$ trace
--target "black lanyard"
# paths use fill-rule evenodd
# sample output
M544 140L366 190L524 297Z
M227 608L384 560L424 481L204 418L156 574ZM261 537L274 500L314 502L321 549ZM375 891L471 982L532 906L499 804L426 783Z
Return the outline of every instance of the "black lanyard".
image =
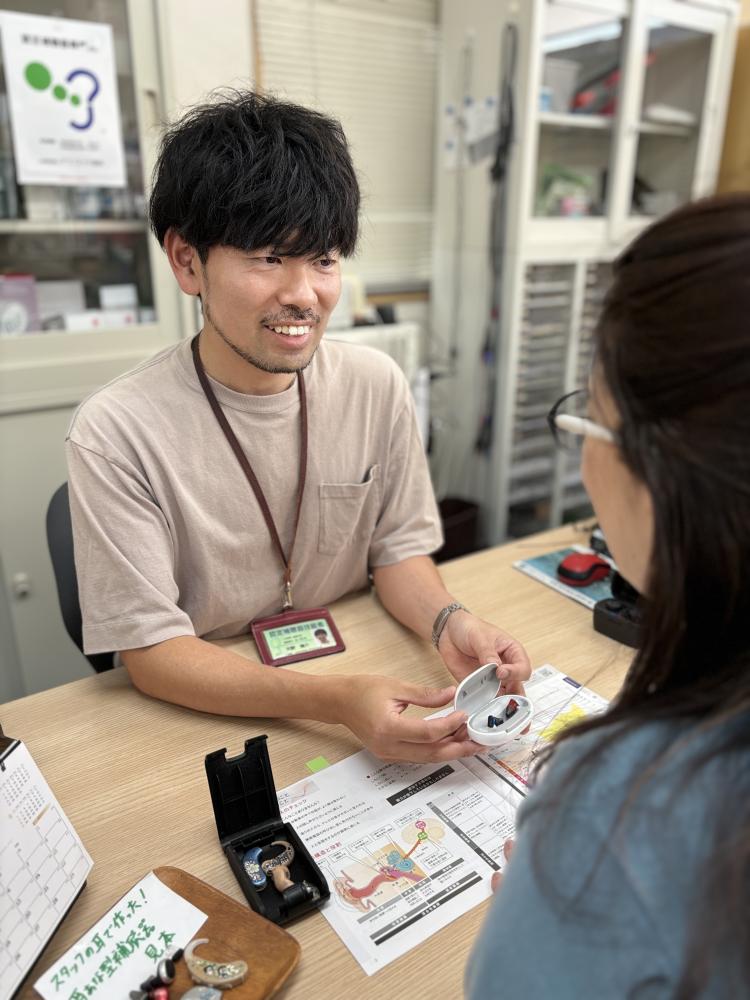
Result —
M301 430L300 467L294 529L288 557L285 555L275 523L261 486L214 393L200 358L199 349L199 335L196 335L191 344L194 363L200 384L218 422L240 465L254 493L262 512L270 534L284 565L283 611L293 608L292 591L292 557L296 540L306 478L308 446L308 428L305 384L302 371L297 372L297 378L300 402Z

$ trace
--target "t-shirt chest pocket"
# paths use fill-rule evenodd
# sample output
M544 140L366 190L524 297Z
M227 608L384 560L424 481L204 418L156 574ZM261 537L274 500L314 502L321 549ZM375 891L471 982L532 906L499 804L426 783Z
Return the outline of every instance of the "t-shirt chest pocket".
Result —
M320 514L318 548L320 554L337 555L345 547L355 541L368 544L374 530L380 506L380 466L376 464L370 468L362 483L319 483Z

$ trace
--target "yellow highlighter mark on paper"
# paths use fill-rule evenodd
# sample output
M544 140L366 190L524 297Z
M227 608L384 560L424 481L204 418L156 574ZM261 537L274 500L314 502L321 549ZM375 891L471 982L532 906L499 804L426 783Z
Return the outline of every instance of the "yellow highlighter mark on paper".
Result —
M587 713L579 706L573 705L566 711L556 715L550 723L540 734L541 739L547 741L551 741L557 737L562 731L571 725L586 718Z

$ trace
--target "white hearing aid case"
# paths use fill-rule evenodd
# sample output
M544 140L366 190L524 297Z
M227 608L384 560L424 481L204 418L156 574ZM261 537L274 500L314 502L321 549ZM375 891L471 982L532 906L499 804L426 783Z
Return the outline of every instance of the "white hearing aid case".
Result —
M495 748L505 746L511 747L531 722L533 707L531 700L525 696L514 694L500 694L501 686L497 676L498 663L489 663L480 667L462 681L457 688L454 701L455 709L465 712L468 717L467 727L469 736L474 742ZM503 718L511 700L515 701L518 707L515 713L508 719ZM489 715L502 720L499 725L489 726L488 721Z

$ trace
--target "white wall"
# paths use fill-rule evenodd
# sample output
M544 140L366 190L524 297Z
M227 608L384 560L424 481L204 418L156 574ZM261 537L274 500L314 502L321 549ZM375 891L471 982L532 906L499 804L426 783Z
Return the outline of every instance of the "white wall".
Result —
M221 86L248 86L252 78L252 35L250 19L251 3L237 0L158 0L155 4L158 20L159 44L161 56L164 111L170 119L177 116L180 110L205 98L210 91Z
M488 247L492 189L489 174L490 163L486 160L465 169L463 227L458 275L460 300L456 342L458 349L454 375L433 383L434 446L433 475L439 496L450 494L481 501L485 492L489 459L475 455L474 447L485 402L486 371L479 360L489 312L490 268ZM441 0L442 38L437 127L440 146L444 137L445 107L449 102L459 107L464 97L462 86L466 45L471 49L468 93L476 100L499 93L501 36L503 23L511 16L517 4L493 0ZM436 159L432 301L432 328L434 332L434 357L446 361L453 326L456 285L454 277L458 172L446 169L442 154ZM525 125L519 113L516 125L519 134ZM522 77L521 55L519 51L517 77Z

